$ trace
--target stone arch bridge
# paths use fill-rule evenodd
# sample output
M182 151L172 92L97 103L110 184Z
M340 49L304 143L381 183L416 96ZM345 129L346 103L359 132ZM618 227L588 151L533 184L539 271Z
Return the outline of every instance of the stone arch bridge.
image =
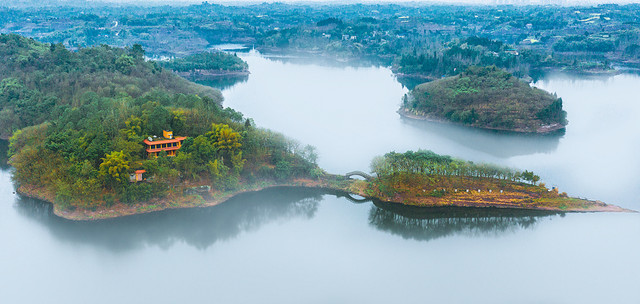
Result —
M354 176L360 176L366 179L366 180L370 180L374 178L374 177L364 172L360 171L352 171L345 174L346 179L347 178L350 178Z

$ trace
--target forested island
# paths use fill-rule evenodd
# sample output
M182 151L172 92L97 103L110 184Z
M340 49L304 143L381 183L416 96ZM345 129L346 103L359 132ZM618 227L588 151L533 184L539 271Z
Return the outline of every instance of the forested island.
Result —
M177 74L181 76L208 77L214 77L236 75L249 75L248 64L241 59L235 54L231 54L220 51L214 52L207 52L191 55L181 58L176 58L162 63L163 66L173 71Z
M471 66L458 75L441 79L416 86L412 91L404 96L400 114L410 118L452 122L480 128L530 133L548 133L563 129L567 124L566 113L562 108L562 99L543 90L533 87L505 71L494 66L484 67Z

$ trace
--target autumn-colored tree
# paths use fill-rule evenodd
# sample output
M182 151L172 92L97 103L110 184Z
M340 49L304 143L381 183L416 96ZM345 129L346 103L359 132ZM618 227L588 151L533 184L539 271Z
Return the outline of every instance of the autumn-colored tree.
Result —
M206 133L206 135L211 141L213 147L219 151L224 162L225 159L229 160L236 151L239 150L242 145L241 143L242 137L239 132L234 131L229 125L225 124L217 124L213 123L212 126L211 131Z
M143 122L141 118L133 115L131 115L130 118L125 121L126 128L121 131L126 135L128 139L141 135L142 129L142 124Z
M233 152L237 150L242 146L241 141L242 138L241 135L226 124L215 124L215 122L212 126L211 131L206 134L211 140L215 148L225 151L229 152Z
M99 167L99 174L107 180L108 180L112 187L127 180L128 175L128 171L130 167L128 157L123 151L114 151L108 154L107 154L105 158L102 158L102 162Z

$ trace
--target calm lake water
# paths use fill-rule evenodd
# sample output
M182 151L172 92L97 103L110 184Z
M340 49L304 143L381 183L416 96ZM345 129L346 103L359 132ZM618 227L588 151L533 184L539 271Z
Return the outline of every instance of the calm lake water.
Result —
M71 222L52 215L50 205L13 194L10 167L0 167L0 298L2 303L484 303L640 303L640 214L565 214L465 209L418 210L371 202L359 202L334 194L298 189L275 189L239 196L226 203L210 208L175 210L97 222ZM270 60L254 52L241 55L249 62L251 75L234 85L224 83L225 105L240 110L259 124L318 147L320 165L333 173L367 169L371 158L392 150L425 149L466 159L491 162L537 172L545 182L569 193L640 210L640 100L636 95L640 77L629 75L589 79L552 75L535 84L562 97L570 122L565 134L554 136L526 136L474 130L455 126L405 121L395 113L405 90L386 68L315 65L282 59Z

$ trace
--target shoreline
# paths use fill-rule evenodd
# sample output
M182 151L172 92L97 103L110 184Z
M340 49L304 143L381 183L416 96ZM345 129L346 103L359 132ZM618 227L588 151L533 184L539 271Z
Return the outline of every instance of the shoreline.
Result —
M638 212L615 205L607 204L596 200L576 199L588 205L588 208L564 208L560 205L556 207L524 206L513 203L488 202L481 198L471 199L460 199L452 201L441 199L428 203L408 200L399 196L391 198L378 197L367 194L365 190L369 184L365 181L349 179L337 175L333 175L319 180L297 179L284 183L270 182L255 183L243 189L227 192L207 192L205 196L197 194L170 196L141 203L129 204L119 203L106 207L93 209L80 209L68 210L59 204L55 202L55 193L48 192L44 189L31 187L23 185L16 189L17 193L26 197L40 200L53 206L53 213L57 216L68 220L79 221L94 221L155 212L173 209L212 207L226 202L236 196L245 193L262 191L266 189L284 187L315 189L323 189L330 193L341 193L361 196L368 200L427 209L432 208L452 207L463 208L492 208L518 210L531 210L565 212Z
M55 194L45 189L26 186L22 185L15 190L17 194L42 201L53 205L53 212L56 216L70 220L79 221L89 221L116 218L120 217L161 211L171 209L179 209L215 206L225 202L234 197L243 193L256 192L271 188L284 187L296 187L314 189L322 189L344 191L344 189L335 186L331 187L326 180L295 179L287 183L266 182L258 183L251 185L247 188L228 192L209 192L205 195L196 194L172 196L156 199L140 203L128 204L120 202L107 207L92 209L81 209L77 208L73 210L64 209L57 203L55 203Z
M351 63L363 60L376 66L384 66L389 68L395 77L402 78L408 78L423 79L429 82L443 77L420 73L406 73L398 72L398 66L392 64L389 60L393 56L392 54L382 55L371 54L367 55L342 55L333 53L318 49L308 49L298 48L294 49L275 47L256 46L255 49L264 55L268 55L289 58L307 59L319 57L339 63ZM628 65L640 69L640 61L636 62L631 62L616 60L611 62L612 69L579 69L568 66L559 66L543 67L532 70L547 73L562 73L573 74L583 76L613 76L625 73L624 70L617 67ZM531 80L532 74L523 76L523 79L527 79Z
M401 194L396 194L391 197L378 197L373 199L383 202L406 206L421 208L439 208L446 207L469 208L493 208L517 210L532 210L566 212L625 212L636 213L637 211L610 204L605 203L601 201L569 197L565 197L559 198L563 201L557 201L549 203L547 199L541 197L537 199L531 195L527 195L525 192L517 194L506 192L503 194L482 192L473 190L470 192L465 192L461 191L444 197L426 197L420 193L412 192ZM346 190L349 193L369 198L372 197L367 192L371 193L369 187L369 183L363 182L355 182ZM497 199L490 195L498 195Z
M511 129L488 127L469 125L464 124L455 122L442 118L432 117L411 113L411 111L403 107L396 111L399 115L405 118L409 119L455 125L471 128L477 129L497 131L510 132L520 134L531 134L546 135L557 132L561 130L566 129L565 125L558 124L546 125L538 127L535 131L531 131L520 129Z
M183 72L175 71L171 71L179 76L184 77L209 77L213 78L222 77L245 76L251 75L250 74L249 70L234 71L220 70L195 70L191 71Z

